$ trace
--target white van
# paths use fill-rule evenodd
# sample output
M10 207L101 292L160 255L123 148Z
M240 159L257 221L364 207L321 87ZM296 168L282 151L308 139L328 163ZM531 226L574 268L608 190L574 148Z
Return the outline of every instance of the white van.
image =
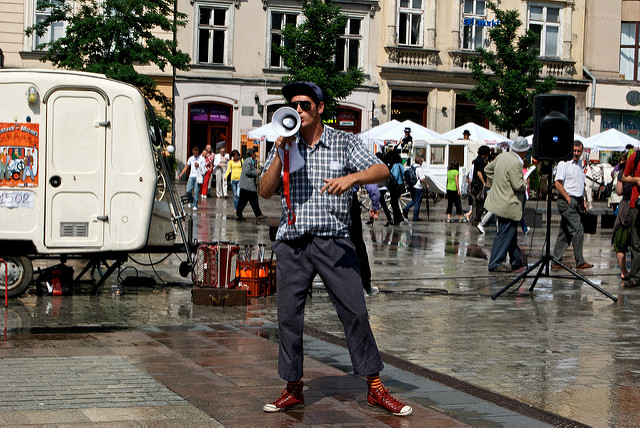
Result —
M66 71L36 70L0 70L0 196L0 256L8 263L9 295L19 294L27 288L32 276L31 258L44 255L126 252L142 249L147 243L151 224L157 176L153 144L159 142L149 130L155 116L136 87L95 74ZM4 267L0 264L2 274L0 295L4 295Z

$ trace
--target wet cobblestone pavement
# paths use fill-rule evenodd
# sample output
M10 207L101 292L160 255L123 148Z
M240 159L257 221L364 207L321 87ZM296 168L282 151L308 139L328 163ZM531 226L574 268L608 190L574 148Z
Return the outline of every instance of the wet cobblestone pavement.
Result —
M372 327L381 350L389 356L454 378L556 414L592 426L640 426L640 289L625 289L620 282L610 238L611 229L601 229L585 238L585 258L596 266L583 274L619 299L616 303L585 283L562 272L540 278L532 294L528 292L531 279L495 300L490 298L516 275L488 273L487 264L495 229L489 227L485 236L470 224L444 223L444 201L431 206L431 220L384 228L382 220L364 228L375 285L380 288L380 294L367 298ZM191 305L189 284L177 274L180 258L173 255L155 267L158 285L152 287L128 286L121 297L111 296L116 274L96 297L83 292L66 298L38 297L31 293L11 301L7 312L8 338L38 334L52 334L102 327L136 329L156 335L173 325L195 330L215 324L264 329L275 335L275 296L255 299L245 308L216 308ZM234 221L232 199L203 199L194 218L194 235L201 241L233 241L242 244L269 243L268 224L279 219L279 200L260 201L268 220L256 225L249 207L242 222ZM343 338L341 325L319 279L305 313L307 327ZM519 241L531 264L544 252L544 227L538 227L525 237L520 232ZM404 396L475 426L473 417L462 415L458 405L441 402L421 402L408 391ZM129 262L119 276L156 276L152 268ZM139 263L162 259L162 255L133 255ZM13 355L8 347L0 348L0 356ZM552 246L558 229L555 222L551 234ZM510 425L507 419L495 419L492 423ZM564 258L573 264L571 247Z

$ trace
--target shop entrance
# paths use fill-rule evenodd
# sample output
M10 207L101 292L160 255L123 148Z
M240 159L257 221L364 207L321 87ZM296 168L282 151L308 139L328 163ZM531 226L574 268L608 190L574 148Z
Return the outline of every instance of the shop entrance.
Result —
M216 152L221 148L225 148L228 154L231 150L231 110L232 106L227 104L206 102L204 103L194 103L189 105L189 116L188 147L187 153L190 157L193 146L197 146L202 150L209 144Z

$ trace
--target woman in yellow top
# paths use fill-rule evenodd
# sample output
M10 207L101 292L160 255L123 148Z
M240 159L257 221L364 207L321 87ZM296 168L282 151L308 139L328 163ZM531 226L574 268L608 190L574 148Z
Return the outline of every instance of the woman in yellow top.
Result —
M447 173L447 183L446 187L448 203L446 211L447 217L447 222L452 222L451 216L453 207L455 204L456 212L459 217L459 222L465 222L466 218L463 217L460 199L459 170L459 163L455 160L450 163Z
M241 176L242 168L242 161L239 154L238 150L232 150L231 155L232 158L229 162L228 166L227 171L224 178L226 180L229 175L231 176L231 184L234 206L234 210L238 209L237 208L239 196L239 188L238 184Z

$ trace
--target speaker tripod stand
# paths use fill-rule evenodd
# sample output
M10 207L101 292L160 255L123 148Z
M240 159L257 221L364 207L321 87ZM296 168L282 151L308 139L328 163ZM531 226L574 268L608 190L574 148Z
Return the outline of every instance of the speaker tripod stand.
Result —
M494 300L514 285L519 281L529 276L529 274L537 268L537 272L529 289L529 292L532 292L544 269L544 276L549 277L550 272L551 262L555 263L570 273L577 278L588 284L592 287L611 299L615 302L619 299L574 270L570 268L554 257L550 252L551 224L552 190L552 164L550 161L549 166L549 173L547 197L546 241L546 247L545 254L537 261L503 288L490 297Z

